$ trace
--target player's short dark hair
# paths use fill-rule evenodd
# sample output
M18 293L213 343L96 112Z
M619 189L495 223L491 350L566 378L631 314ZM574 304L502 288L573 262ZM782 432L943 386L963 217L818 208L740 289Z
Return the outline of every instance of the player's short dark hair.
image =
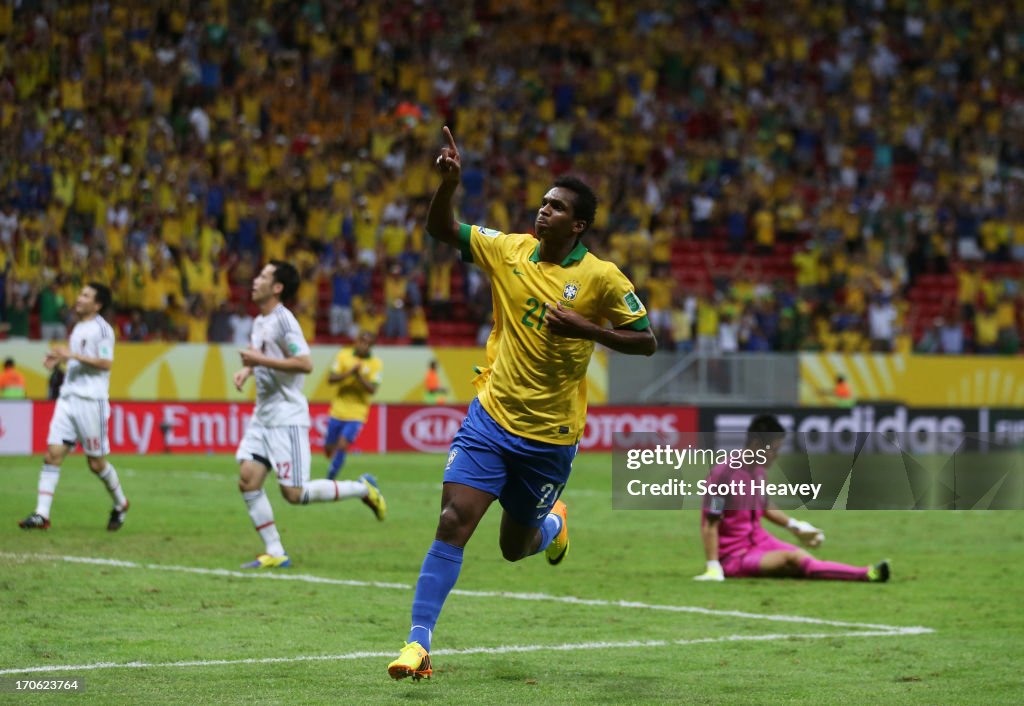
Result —
M5 359L3 367L7 369L13 368L15 366L15 362L13 358L9 357Z
M112 296L111 289L107 286L98 282L93 281L86 284L86 285L95 291L95 300L99 303L101 312L106 309L112 304Z
M579 178L571 175L564 175L556 178L552 186L568 189L576 195L573 205L573 214L576 219L585 221L588 229L593 223L595 218L598 200L591 187Z
M747 431L747 447L754 446L762 447L776 444L785 436L785 430L775 415L763 414L755 417L750 424Z
M300 282L300 276L295 266L290 263L280 260L270 260L269 264L274 265L274 282L282 285L283 287L280 298L283 302L290 302L294 297L298 289Z

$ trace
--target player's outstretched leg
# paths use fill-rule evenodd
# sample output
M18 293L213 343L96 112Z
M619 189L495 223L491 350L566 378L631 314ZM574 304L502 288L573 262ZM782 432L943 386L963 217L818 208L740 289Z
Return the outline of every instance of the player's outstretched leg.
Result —
M862 581L872 580L869 575L875 567L860 567L820 560L807 556L802 560L800 565L803 576L810 579L829 580Z
M442 492L442 509L435 537L423 561L414 594L411 615L411 626L406 643L397 659L388 664L388 674L395 679L411 677L417 680L432 673L429 653L434 629L446 599L456 583L461 570L465 545L470 539L481 519L494 499L496 495L459 483L445 482Z
M463 558L463 547L455 546L435 539L425 556L415 590L412 608L412 624L407 642L397 659L388 664L388 674L395 679L410 677L417 680L432 673L429 653L433 630L446 598L456 583L460 572Z
M430 678L432 670L429 652L433 630L447 596L457 581L461 568L464 548L453 546L435 539L424 560L415 591L412 609L412 624L407 642L396 659L388 664L388 674L396 681L410 676L416 681L424 677Z
M431 545L424 559L414 593L411 626L407 643L420 645L425 654L429 653L434 628L439 617L445 600L457 581L463 561L464 548L436 539ZM396 661L409 660L408 646ZM403 674L396 676L389 664L389 674L396 678L413 675ZM427 664L429 667L429 655L427 655Z
M333 502L350 498L360 498L374 513L378 520L384 520L387 512L387 504L374 477L368 474L363 474L355 481L343 480L339 481L323 479L307 481L303 486L300 494L290 495L285 493L290 502L298 502L302 504L317 502Z
M41 470L37 490L37 505L34 513L18 523L22 529L40 529L44 530L50 528L50 513L55 491L60 477L60 466L44 461Z

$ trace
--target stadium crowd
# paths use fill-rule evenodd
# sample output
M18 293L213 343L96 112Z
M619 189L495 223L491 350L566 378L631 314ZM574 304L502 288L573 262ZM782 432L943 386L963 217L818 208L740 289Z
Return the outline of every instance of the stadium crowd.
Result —
M551 176L574 170L590 179L603 200L587 246L622 265L639 290L663 347L679 350L843 350L1017 353L1022 326L1024 109L1020 42L1024 41L1024 5L904 0L794 1L782 15L760 1L671 2L488 0L466 3L333 0L37 2L6 0L0 4L0 324L8 336L63 337L76 289L91 278L113 283L120 333L127 340L245 341L252 318L246 291L262 260L287 257L304 274L295 312L309 339L336 340L369 329L388 341L437 342L436 330L486 337L491 318L489 286L479 273L426 243L422 222L435 182L429 161L445 123L464 149L460 219L507 231L526 228Z

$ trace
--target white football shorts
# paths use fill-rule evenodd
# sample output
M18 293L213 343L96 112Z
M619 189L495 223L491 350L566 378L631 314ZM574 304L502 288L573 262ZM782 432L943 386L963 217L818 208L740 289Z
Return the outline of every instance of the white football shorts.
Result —
M303 426L265 427L251 420L236 452L236 459L239 463L249 460L261 462L276 474L279 484L295 487L302 487L309 481L311 461L310 454L309 427Z
M92 457L104 457L110 454L108 427L110 408L109 401L104 399L90 399L72 396L58 398L51 420L47 440L48 445L64 445L74 448L77 443L81 443L85 455Z

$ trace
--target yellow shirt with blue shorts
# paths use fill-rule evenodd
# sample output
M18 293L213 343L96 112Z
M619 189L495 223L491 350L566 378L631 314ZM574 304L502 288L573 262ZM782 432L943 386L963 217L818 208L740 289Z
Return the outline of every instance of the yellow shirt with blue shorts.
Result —
M565 485L585 422L587 403L586 375L595 342L554 335L546 325L547 304L571 309L596 324L641 331L649 327L646 311L629 281L613 263L596 258L579 242L560 264L539 260L540 242L530 234L507 234L474 225L461 224L458 244L464 260L479 266L491 280L495 324L487 346L487 366L474 381L478 394L451 446L444 482L463 483L498 496L503 506L520 523L538 527Z
M352 375L337 383L329 414L331 418L349 421L366 422L373 393L366 389L356 376ZM361 375L365 380L380 385L383 366L381 359L371 355L363 359L356 355L353 349L344 349L337 354L331 369L332 373L339 374L349 371L359 363Z

